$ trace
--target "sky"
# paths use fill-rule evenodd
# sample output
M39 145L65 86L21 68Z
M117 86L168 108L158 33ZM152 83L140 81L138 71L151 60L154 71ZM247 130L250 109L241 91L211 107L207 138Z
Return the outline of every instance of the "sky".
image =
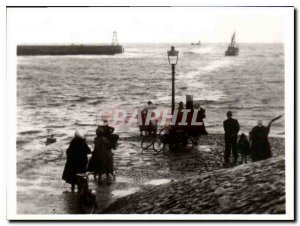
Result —
M202 42L229 42L233 32L236 32L236 39L237 43L248 42L283 42L286 23L285 14L288 8L254 7L157 7L148 8L128 7L126 8L9 8L7 12L7 24L8 38L13 38L18 44L49 43L110 43L112 39L112 35L113 31L117 31L118 37L120 43L152 42L158 43L195 42L199 40Z

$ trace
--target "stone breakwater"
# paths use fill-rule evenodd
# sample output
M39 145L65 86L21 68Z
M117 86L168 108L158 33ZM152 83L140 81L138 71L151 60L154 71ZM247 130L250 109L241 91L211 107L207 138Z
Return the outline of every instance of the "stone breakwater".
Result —
M222 169L206 173L183 180L173 182L147 189L119 199L102 212L106 213L114 213L131 214L135 213L144 214L285 214L285 165L284 156L281 155L267 160L242 165L229 169Z
M123 47L119 45L115 46L109 45L18 45L17 48L17 56L22 56L49 55L111 55L123 53L124 51Z

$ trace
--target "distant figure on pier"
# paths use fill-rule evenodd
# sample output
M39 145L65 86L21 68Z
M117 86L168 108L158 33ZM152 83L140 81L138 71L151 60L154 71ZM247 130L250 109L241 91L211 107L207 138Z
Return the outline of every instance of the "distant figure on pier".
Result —
M242 164L245 163L247 163L248 155L249 157L251 153L250 150L250 146L246 136L244 133L242 133L238 142L238 150L241 155L241 160Z
M86 172L86 168L88 161L87 155L91 153L91 151L86 142L85 137L84 139L76 129L75 136L71 141L66 153L67 155L67 161L63 172L62 179L66 181L67 183L71 184L71 189L73 193L75 189L75 185L78 184L76 176L76 174L80 173L84 173Z
M252 161L257 161L266 159L272 157L272 154L270 144L268 139L268 135L270 131L271 124L275 121L282 117L282 115L280 115L269 122L268 126L263 126L263 124L261 120L259 120L257 126L254 127L249 134L250 134L250 144L252 157Z
M224 163L225 167L228 167L230 164L230 158L232 152L233 158L233 164L236 165L237 161L238 154L237 151L237 137L240 127L238 121L238 120L232 118L232 113L233 112L229 111L227 113L227 118L223 123L223 125L225 133L225 144Z
M102 174L106 174L107 185L108 184L110 184L109 174L114 174L113 169L113 154L111 150L112 146L112 144L108 139L106 136L105 130L102 126L98 126L96 133L97 137L94 140L94 150L93 152L90 160L87 167L87 171L93 172L95 177L98 176L98 184L101 184L101 178Z

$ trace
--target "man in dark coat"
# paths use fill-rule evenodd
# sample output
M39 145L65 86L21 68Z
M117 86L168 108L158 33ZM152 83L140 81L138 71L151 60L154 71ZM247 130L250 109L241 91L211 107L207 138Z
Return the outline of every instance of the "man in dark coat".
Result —
M63 172L62 179L66 181L67 183L71 184L71 188L73 192L75 188L75 184L78 184L76 176L76 174L80 173L84 173L86 172L86 168L88 161L87 155L91 153L91 151L87 144L85 139L80 135L78 131L75 131L75 136L70 143L69 147L67 150L67 161Z
M225 133L225 152L224 154L225 166L228 166L230 163L230 161L231 151L234 159L234 165L236 165L238 155L237 150L237 136L240 128L239 124L237 120L232 118L232 112L230 111L227 112L227 117L228 117L223 123L223 125Z
M267 127L263 126L262 122L263 121L259 120L257 126L254 127L249 134L250 134L250 141L251 147L252 161L257 161L266 159L272 157L272 154L270 144L268 139L268 135L270 131L271 124L276 120L282 117L282 115L271 120Z

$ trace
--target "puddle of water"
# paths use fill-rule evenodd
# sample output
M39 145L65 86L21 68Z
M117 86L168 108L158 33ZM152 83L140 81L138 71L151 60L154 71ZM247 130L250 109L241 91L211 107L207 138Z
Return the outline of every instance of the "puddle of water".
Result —
M140 188L138 187L132 187L134 188L130 188L122 190L116 190L112 191L112 195L116 197L123 197L134 193L140 190Z
M169 179L156 179L149 181L144 184L146 185L159 185L171 182L171 180Z
M128 177L118 175L116 178L116 181L120 183L132 183L133 181L133 179Z
M199 148L200 151L211 152L211 146L209 145L200 145Z

